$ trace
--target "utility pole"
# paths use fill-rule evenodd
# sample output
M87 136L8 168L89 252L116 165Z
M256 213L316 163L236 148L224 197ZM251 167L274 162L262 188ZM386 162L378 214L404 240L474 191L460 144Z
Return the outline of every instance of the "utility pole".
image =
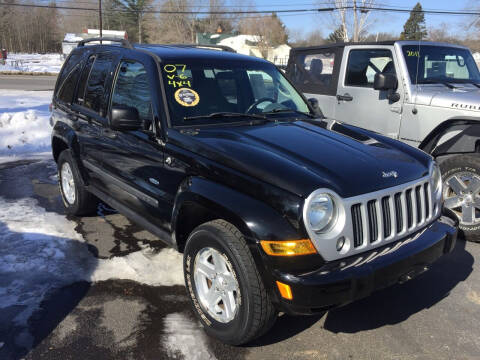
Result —
M353 40L354 42L358 42L358 28L357 11L357 7L356 0L353 0L353 7L354 23L353 36Z
M102 31L102 0L99 0L99 29L100 37L101 39L103 34ZM100 40L100 44L102 44L102 40Z

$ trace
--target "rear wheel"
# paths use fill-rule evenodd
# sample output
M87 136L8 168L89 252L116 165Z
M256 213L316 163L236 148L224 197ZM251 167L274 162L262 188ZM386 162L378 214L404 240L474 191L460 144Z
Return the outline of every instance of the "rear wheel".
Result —
M57 164L60 193L67 212L69 214L78 216L83 215L87 215L95 213L98 203L98 199L92 194L87 191L83 185L77 165L71 154L71 150L63 150L59 156Z
M185 247L184 258L184 270L186 285L197 317L209 335L229 344L238 345L246 343L260 336L270 329L276 319L277 313L263 284L249 249L240 231L231 224L222 220L216 220L197 227L190 236Z
M442 174L444 206L453 211L457 216L460 222L459 227L463 233L466 240L480 242L480 159L478 155L459 155L447 159L440 165Z

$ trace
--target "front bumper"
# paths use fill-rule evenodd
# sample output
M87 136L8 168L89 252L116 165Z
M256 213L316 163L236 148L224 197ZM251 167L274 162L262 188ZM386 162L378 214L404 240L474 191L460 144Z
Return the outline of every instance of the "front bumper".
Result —
M293 300L287 300L278 296L277 306L279 310L289 314L311 314L324 311L356 300L368 296L373 292L391 285L404 282L427 270L432 263L445 254L452 251L456 243L458 228L458 221L446 209L442 216L426 228L409 237L362 254L327 263L315 271L299 275L293 275L275 270L272 274L275 280L290 285L293 295Z

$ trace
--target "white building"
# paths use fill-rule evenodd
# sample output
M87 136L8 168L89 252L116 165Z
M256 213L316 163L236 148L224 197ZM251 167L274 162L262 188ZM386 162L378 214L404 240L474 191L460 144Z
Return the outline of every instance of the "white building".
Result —
M83 32L78 34L72 33L66 33L64 39L62 43L62 52L65 57L77 46L79 42L85 39L89 38L100 37L100 29L88 29ZM128 39L126 31L108 30L102 30L102 37L108 37L118 39ZM103 41L104 44L108 44L112 42L109 41ZM99 42L91 42L94 44Z
M257 35L238 35L223 39L217 44L228 46L235 50L238 53L263 58L261 51L258 45L259 41L261 40L261 36ZM288 44L283 44L276 47L268 47L268 54L266 59L278 65L286 65L288 60L289 54L291 48Z

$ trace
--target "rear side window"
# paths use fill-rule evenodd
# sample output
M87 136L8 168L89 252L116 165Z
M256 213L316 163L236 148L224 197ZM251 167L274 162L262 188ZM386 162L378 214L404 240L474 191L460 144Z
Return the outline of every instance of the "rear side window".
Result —
M82 53L79 51L74 51L68 58L63 67L61 73L60 72L57 82L58 89L57 87L56 95L58 96L61 89L66 79L71 73L75 66L77 66L80 62L82 57Z
M84 102L84 106L100 114L100 116L105 116L105 105L107 98L105 90L107 79L112 66L113 58L113 54L110 53L98 54L93 64L87 83Z
M87 81L93 64L95 60L95 55L91 55L88 59L84 67L80 77L80 81L78 86L77 97L77 103L83 105L84 103L85 90Z
M317 49L293 53L293 61L290 61L288 69L288 75L295 85L305 92L312 93L330 95L335 95L338 78L339 63L341 58L342 48L331 47L323 49Z
M395 68L391 51L387 49L364 49L360 50L352 50L349 55L346 74L345 83L346 86L373 87L374 78L376 73L390 73L395 74Z
M80 75L81 66L78 63L70 72L66 77L62 84L61 84L57 95L57 99L65 103L71 103L73 99L74 91Z

